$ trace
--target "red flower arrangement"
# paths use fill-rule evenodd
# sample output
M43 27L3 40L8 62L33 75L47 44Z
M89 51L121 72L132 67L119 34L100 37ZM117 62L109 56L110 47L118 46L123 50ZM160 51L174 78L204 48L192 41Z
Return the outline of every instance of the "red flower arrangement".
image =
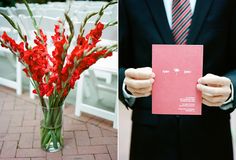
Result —
M10 49L13 54L18 57L19 61L26 67L23 70L30 79L35 89L33 92L38 95L41 103L45 118L41 123L41 145L43 149L49 151L52 146L57 149L63 146L62 137L60 133L61 131L61 123L62 115L59 110L61 110L64 101L71 89L73 89L76 81L80 78L81 73L87 69L96 62L99 58L105 58L112 55L112 52L117 49L117 45L101 47L97 46L97 44L101 39L102 33L105 28L117 24L117 22L109 23L105 25L99 22L105 9L109 6L118 2L113 1L102 7L100 11L95 13L89 14L85 19L80 28L80 32L77 38L77 42L70 54L68 50L71 45L74 34L74 26L69 16L65 12L65 21L69 24L70 30L70 35L65 35L65 22L60 21L55 25L54 34L51 38L55 49L50 53L48 52L47 45L48 36L44 34L43 30L39 28L26 0L24 2L32 19L35 29L35 34L34 45L32 48L27 40L27 36L23 35L21 29L18 24L12 21L7 15L0 13L1 15L5 17L15 30L17 30L23 42L18 43L4 32L0 37L1 46ZM84 28L88 20L95 15L98 15L97 21L95 22L95 26L88 34L84 36ZM58 108L58 111L55 110L51 113L45 111L45 108L50 109ZM43 99L46 96L48 100Z

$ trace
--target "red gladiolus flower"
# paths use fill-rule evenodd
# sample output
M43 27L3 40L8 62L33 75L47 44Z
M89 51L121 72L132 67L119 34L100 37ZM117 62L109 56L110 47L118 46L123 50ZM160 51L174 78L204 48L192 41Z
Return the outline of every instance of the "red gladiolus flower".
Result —
M51 54L48 53L47 46L47 37L40 28L39 33L35 32L36 38L34 39L35 47L29 47L26 35L24 38L25 42L26 43L22 42L18 44L4 32L0 37L0 41L2 46L10 49L19 57L19 60L26 66L23 70L27 76L32 78L37 83L40 96L51 96L55 91L65 97L67 96L70 90L74 88L76 80L80 78L81 73L95 63L99 59L103 57L111 56L113 54L111 52L107 54L107 50L98 51L90 52L96 45L100 40L104 26L100 21L85 37L81 36L78 36L76 46L72 50L71 54L67 54L67 49L69 45L68 35L65 35L64 23L60 22L55 26L54 31L54 35L51 37L53 42L54 47L55 47ZM34 90L33 93L37 94L37 90Z
M18 44L14 41L16 40L14 40L8 36L6 32L4 32L1 36L0 38L3 43L1 43L1 46L7 48L8 48L12 50L14 54L18 54L20 55L24 53L24 43L22 42Z
M102 30L104 29L104 25L103 24L99 22L96 26L95 29L91 30L90 32L86 37L89 41L91 37L91 44L93 45L97 43L98 41L99 43L99 40L102 35Z

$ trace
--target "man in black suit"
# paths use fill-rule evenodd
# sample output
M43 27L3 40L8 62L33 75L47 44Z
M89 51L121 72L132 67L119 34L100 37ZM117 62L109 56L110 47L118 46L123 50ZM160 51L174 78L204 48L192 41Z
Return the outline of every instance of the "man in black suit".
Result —
M132 160L233 160L233 153L230 126L230 113L235 109L236 103L236 98L234 93L236 85L236 47L235 41L236 33L236 11L235 0L119 0L119 63L120 67L119 72L119 98L127 107L133 110L132 121L133 119L130 158ZM196 87L202 92L203 103L201 116L159 115L153 115L151 112L151 99L152 85L154 81L158 84L158 79L152 71L151 64L152 44L177 44L181 45L192 44L197 44L204 45L204 56L203 77L199 77L198 83Z

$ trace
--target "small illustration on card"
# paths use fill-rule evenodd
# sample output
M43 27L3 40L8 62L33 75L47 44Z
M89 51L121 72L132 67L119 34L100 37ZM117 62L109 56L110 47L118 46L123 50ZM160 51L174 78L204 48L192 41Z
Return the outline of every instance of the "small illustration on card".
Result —
M196 86L199 78L202 77L203 61L203 45L155 45L155 43L152 47L152 67L153 71L156 75L155 81L153 85L152 96L152 114L160 114L183 115L201 115L202 107L202 103L201 92L197 90Z

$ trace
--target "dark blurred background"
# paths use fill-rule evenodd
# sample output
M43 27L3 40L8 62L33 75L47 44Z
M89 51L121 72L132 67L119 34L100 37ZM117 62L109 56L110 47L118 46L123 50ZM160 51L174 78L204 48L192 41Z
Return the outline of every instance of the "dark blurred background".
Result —
M22 0L1 0L0 3L0 7L2 7L15 6L15 3L22 3ZM67 0L27 0L29 4L30 3L39 3L41 4L49 2L64 2ZM89 0L92 1L112 1L110 0Z

